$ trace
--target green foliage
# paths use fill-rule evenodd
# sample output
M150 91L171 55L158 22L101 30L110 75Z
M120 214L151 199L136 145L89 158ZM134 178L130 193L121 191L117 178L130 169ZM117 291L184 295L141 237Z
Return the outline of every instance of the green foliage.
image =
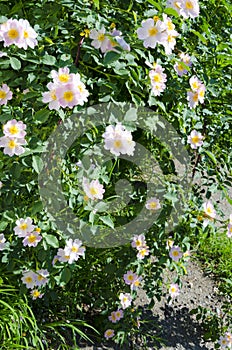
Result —
M134 300L137 294L123 281L123 276L129 269L143 277L143 287L151 301L150 308L162 296L163 270L167 267L178 275L173 282L181 284L181 276L186 273L187 256L176 262L169 257L168 239L178 245L183 253L188 253L199 239L198 254L221 279L221 288L226 295L231 296L231 238L226 237L226 229L229 219L218 212L215 220L222 228L222 234L217 235L213 219L205 228L201 222L206 218L201 206L217 191L221 191L231 205L228 190L232 185L231 161L232 140L231 121L231 43L230 38L231 16L231 5L225 0L200 0L200 17L183 20L174 9L166 8L166 1L142 0L96 0L10 1L1 2L0 13L0 24L10 18L27 19L38 34L38 46L25 50L14 45L6 46L0 41L0 51L8 55L1 57L0 86L7 83L14 96L7 104L0 105L0 120L3 125L13 119L27 124L27 144L22 155L10 157L0 151L0 179L3 185L0 189L1 210L0 215L0 231L7 239L6 247L0 251L1 261L0 271L5 280L0 282L0 341L3 349L65 349L78 348L78 339L92 337L100 340L107 328L114 327L116 335L114 339L118 344L126 346L139 337L138 321L142 310L132 307L124 310L124 318L115 324L110 323L108 316L120 306L119 297L121 292L131 293ZM138 216L145 204L148 190L146 185L155 180L152 165L155 160L162 172L162 184L165 191L163 206L159 216L145 234L150 255L141 260L136 257L137 252L129 243L112 249L86 247L86 256L73 263L54 261L58 249L63 249L69 237L69 232L60 232L40 198L38 176L44 168L43 157L49 135L73 114L78 112L81 125L89 125L89 130L72 144L60 165L62 191L68 206L80 220L80 225L86 235L95 235L100 225L104 234L106 229L118 234L120 226L127 224ZM111 102L122 103L132 103L133 107L123 117L122 122L132 134L134 140L151 152L153 159L144 159L145 171L126 159L109 159L101 166L92 167L91 159L96 153L103 164L103 158L99 146L107 123L95 127L91 119L96 112L94 105ZM91 114L84 120L81 114L85 108L81 105L52 111L41 99L51 79L51 70L68 67L73 74L79 74L89 93L87 105ZM155 49L145 48L136 33L143 20L157 16L162 19L163 13L171 17L179 34L173 53L167 56L162 45L157 45ZM201 179L201 185L194 185L186 192L177 179L178 168L166 139L160 140L153 132L156 127L164 128L160 116L174 127L190 156L189 175L194 181L197 176ZM131 48L130 52L116 45L118 51L110 51L105 54L93 47L87 31L103 27L108 31L116 25ZM32 299L21 279L26 270L35 271L46 268L49 272L49 282L40 289L44 294L43 298ZM35 226L41 229L41 242L34 247L27 247L14 232L17 219L31 217ZM190 89L189 78L195 74L206 86L205 102L194 109L189 108L186 95ZM152 94L148 62L161 64L167 76L166 90L159 96ZM230 326L221 324L216 316L199 309L198 319L202 318L207 330L206 338L215 340ZM98 178L105 188L104 199L96 202L86 199L82 186L82 178ZM137 128L138 120L134 113L135 107L147 106L158 115L147 120L148 132ZM187 137L194 128L204 135L204 145L194 152L187 143ZM183 208L183 214L178 225L169 233L167 229L170 213L180 201ZM180 61L179 52L186 52L191 56L192 66L180 63L188 73L179 77L172 66ZM129 181L132 189L127 202L127 191L116 196L115 185L122 179ZM57 180L58 169L47 169L48 178L53 179L50 190L53 194ZM109 212L109 204L118 197L121 201L113 213ZM60 213L62 209L58 202L54 211ZM146 329L141 336L146 347ZM226 315L231 314L226 305L224 310ZM217 329L217 336L212 336L213 329ZM88 223L91 232L84 230ZM112 124L117 120L112 113ZM52 150L57 150L54 142ZM99 333L93 335L95 328Z

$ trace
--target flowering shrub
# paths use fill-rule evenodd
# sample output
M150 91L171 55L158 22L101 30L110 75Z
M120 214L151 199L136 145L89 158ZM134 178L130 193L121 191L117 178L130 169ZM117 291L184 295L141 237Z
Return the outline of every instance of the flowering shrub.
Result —
M105 0L88 2L79 0L16 4L10 0L0 8L0 120L3 128L0 137L0 197L1 201L0 232L0 251L1 267L0 291L3 307L0 311L1 342L6 349L20 347L37 349L66 348L77 345L77 335L85 338L89 328L98 332L99 338L112 339L119 344L128 344L142 334L142 312L135 303L139 288L143 288L150 299L150 308L163 293L170 303L181 293L181 275L186 274L187 263L197 236L215 234L217 221L226 239L231 241L232 223L231 218L224 217L210 197L218 189L231 204L226 188L231 185L230 156L231 138L229 102L230 78L226 71L229 61L229 6L224 0L220 6L215 1L135 1L131 3ZM229 347L232 341L227 317L214 340L223 347ZM178 273L162 289L163 271L167 268ZM196 175L200 176L207 191L190 182ZM10 318L13 324L21 321L22 326L19 330L13 325L8 332L7 324ZM12 302L7 292L8 285L12 295ZM31 316L33 329L27 324ZM182 175L183 164L188 166Z

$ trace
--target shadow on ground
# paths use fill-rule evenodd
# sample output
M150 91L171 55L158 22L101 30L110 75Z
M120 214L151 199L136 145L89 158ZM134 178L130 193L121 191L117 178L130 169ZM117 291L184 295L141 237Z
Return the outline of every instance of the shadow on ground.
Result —
M178 309L169 305L165 305L162 309L164 318L154 315L151 310L146 309L146 304L143 308L143 313L140 321L141 325L140 326L141 334L146 334L146 348L140 336L138 338L133 344L120 347L109 340L106 344L100 344L93 346L85 344L79 345L82 350L98 350L102 349L113 350L128 350L133 349L140 350L144 349L155 350L166 349L166 348L175 350L209 350L209 348L202 344L203 331L198 322L194 320L190 313L190 308L184 307ZM162 342L158 340L162 338Z

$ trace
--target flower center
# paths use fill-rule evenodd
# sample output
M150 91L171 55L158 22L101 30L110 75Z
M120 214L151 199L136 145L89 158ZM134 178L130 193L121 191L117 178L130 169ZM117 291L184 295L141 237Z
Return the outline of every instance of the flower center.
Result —
M102 42L103 40L104 42L105 37L106 36L102 33L98 35L97 40Z
M32 234L28 237L29 244L30 243L34 243L36 240L36 236Z
M26 223L24 223L20 225L20 229L22 230L26 230L28 226Z
M90 191L91 195L95 195L99 192L98 191L96 188L92 187L91 186Z
M31 283L32 281L32 277L28 276L30 277L26 277L25 280L27 283Z
M151 209L156 209L157 205L157 203L155 202L151 202L149 205Z
M60 74L59 77L60 82L64 83L68 82L70 77L69 74Z
M18 31L15 29L10 29L8 32L8 34L9 38L13 40L14 39L16 39L19 35Z
M153 81L157 82L161 82L161 78L160 73L159 75L158 73L153 76Z
M0 99L4 99L6 96L6 92L4 91L0 91Z
M175 26L174 25L170 20L169 22L168 20L167 25L168 30L173 30Z
M192 87L195 89L198 89L199 87L198 81L197 83L196 81L192 83Z
M193 101L196 102L198 101L198 94L197 93L193 95Z
M68 102L71 102L73 100L74 96L74 95L72 91L66 91L63 96L64 100Z
M38 297L39 297L41 293L37 290L33 291L33 297L37 298Z
M26 40L29 36L28 32L25 30L24 33L24 37Z
M193 9L193 5L191 1L187 1L185 6L186 6L187 9Z
M204 90L200 90L199 92L199 96L203 98L205 93Z
M14 125L9 128L9 132L14 135L15 133L16 135L19 131L18 127L15 125Z
M174 254L172 255L176 257L179 256L179 252L175 250L174 250L172 254Z
M152 27L154 28L149 29L149 35L151 36L155 36L158 32L157 28L156 28Z
M174 6L179 9L181 8L177 1L175 3L174 1Z
M200 140L199 136L193 136L192 138L192 142L195 144L199 142Z
M120 148L122 144L123 143L119 140L115 140L114 143L114 147L116 148Z
M78 248L73 246L71 249L71 251L75 253L78 252Z

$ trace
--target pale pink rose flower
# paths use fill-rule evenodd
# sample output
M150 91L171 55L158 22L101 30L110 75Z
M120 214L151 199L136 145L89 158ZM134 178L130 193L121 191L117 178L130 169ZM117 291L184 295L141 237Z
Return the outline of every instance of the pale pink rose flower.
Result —
M18 21L22 28L23 32L23 39L16 45L20 48L22 48L26 50L28 47L28 46L33 49L38 43L36 39L36 38L38 35L35 31L30 25L28 21L23 19L19 19L19 21Z
M132 298L130 294L128 293L120 293L119 297L122 308L124 309L128 308L131 304L132 302Z
M115 312L114 310L108 318L112 323L116 323L117 322L117 318Z
M132 136L131 132L126 130L125 127L119 123L115 126L111 125L107 126L105 132L103 133L104 143L105 141L104 148L109 151L116 156L120 156L118 155L123 154L133 155L134 153L135 145L136 145L134 141L132 140Z
M138 28L137 30L137 34L139 39L143 40L143 43L144 47L149 48L147 47L155 48L157 43L161 44L165 41L166 41L168 35L166 31L166 26L163 22L159 20L158 20L155 24L154 19L150 18L142 22L142 27Z
M83 180L83 189L85 193L86 196L93 200L98 199L103 199L103 195L105 191L106 190L102 187L104 186L100 184L99 180L92 180L89 184L89 182L85 177Z
M23 277L21 279L24 284L26 284L26 287L29 289L33 289L36 285L36 273L32 271L27 271L23 272Z
M137 274L130 270L131 271L127 271L126 275L125 273L123 277L124 278L124 282L128 285L129 285L133 284L136 279L138 278Z
M139 249L144 246L146 246L146 242L145 237L142 233L141 235L135 235L132 239L131 247L132 246L134 248Z
M107 329L104 334L104 336L107 340L113 337L114 337L115 334L113 329Z
M77 105L79 104L79 95L77 90L74 84L72 83L66 83L68 84L64 84L57 87L56 92L56 96L59 103L61 107L65 108L66 107L72 108Z
M175 298L176 297L180 294L180 290L178 284L173 284L175 283L171 284L169 289L169 293L171 297L171 298Z
M67 67L62 67L64 68L59 68L59 70L58 71L52 70L51 73L51 77L53 78L53 82L56 84L64 84L72 82L74 75L69 73L69 68Z
M16 225L13 230L17 236L22 238L26 237L26 234L34 231L35 227L32 223L32 219L29 217L28 217L25 219L21 218L16 221Z
M32 297L33 300L35 300L39 298L42 298L44 295L44 293L42 293L37 289L35 289L30 292L30 293Z
M161 207L159 199L155 198L157 197L153 197L148 200L147 201L145 205L145 206L147 209L152 211L159 210Z
M4 147L3 153L10 156L11 157L14 155L20 155L24 153L25 151L25 149L21 146L27 144L26 140L24 139L18 139L11 137L4 136L0 138L0 147Z
M123 318L124 315L123 310L119 309L116 311L115 312L115 316L117 321L118 321L122 318Z
M200 10L198 0L182 0L181 4L180 15L181 15L186 19L190 17L191 18L195 18L199 16Z
M7 84L2 84L2 86L0 88L0 105L6 105L9 99L10 100L11 100L13 95L11 91L10 90L10 89Z
M70 256L71 259L75 261L77 261L81 255L83 257L85 256L85 252L86 248L82 246L82 241L78 239L72 240L74 239L70 239L66 241L66 244L64 250L66 256Z
M177 262L178 261L182 258L183 254L181 251L180 247L178 246L174 246L170 249L169 254L169 255L172 259L173 260Z
M198 105L199 101L199 97L198 92L188 91L187 94L187 98L188 104L190 108L194 108Z
M69 262L67 263L72 264L75 260L73 256L71 258L70 255L67 255L64 249L60 248L59 248L57 253L57 257L58 261L63 262Z
M148 256L150 254L149 247L146 245L138 248L138 252L137 255L136 255L139 260L142 260L146 257L144 256Z
M52 110L59 110L60 106L61 107L56 95L56 93L57 85L51 82L50 81L47 85L49 91L42 93L43 99L42 97L42 102L47 103L49 103L49 109Z
M91 30L89 35L90 39L94 39L93 40L91 43L92 46L97 49L100 49L102 53L105 53L109 48L110 44L110 40L107 35L104 26L103 28L99 30L93 29Z
M49 273L47 269L42 269L40 270L36 270L36 285L40 287L41 286L45 286L48 282Z
M37 231L35 231L27 233L23 241L23 245L26 246L32 247L36 247L41 240L42 240L42 238Z
M203 203L203 209L206 215L211 218L214 219L216 216L216 212L213 205L210 201L206 201L208 202Z
M197 92L201 86L202 85L202 81L197 78L199 77L193 76L189 79L189 83L193 92Z
M196 131L197 130L192 130L189 136L188 137L187 143L189 143L192 149L198 149L196 148L202 146L203 142L203 137L201 133Z
M18 121L14 119L7 122L7 123L3 125L3 132L5 136L9 137L20 138L24 138L26 134L25 130L26 128L26 123L25 125L22 121Z
M1 35L4 42L4 47L7 47L13 44L17 45L17 46L22 44L23 40L23 35L24 35L22 26L21 25L18 20L14 19L10 19L2 25L1 26Z
M197 92L198 92L198 99L200 103L204 103L204 98L206 89L204 84L201 84L201 85Z

